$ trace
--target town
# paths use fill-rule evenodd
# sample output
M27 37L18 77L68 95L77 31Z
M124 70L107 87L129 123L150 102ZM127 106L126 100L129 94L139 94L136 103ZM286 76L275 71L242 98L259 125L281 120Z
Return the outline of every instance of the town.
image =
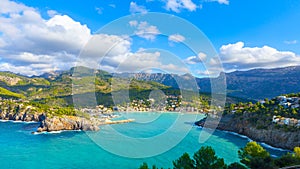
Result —
M299 104L300 98L298 97L292 97L282 96L278 96L276 99L279 103L280 106L282 106L287 109L289 108L291 109L295 109L299 108ZM300 127L300 120L299 120L295 118L291 118L279 116L274 115L272 119L272 122L279 125L284 125Z

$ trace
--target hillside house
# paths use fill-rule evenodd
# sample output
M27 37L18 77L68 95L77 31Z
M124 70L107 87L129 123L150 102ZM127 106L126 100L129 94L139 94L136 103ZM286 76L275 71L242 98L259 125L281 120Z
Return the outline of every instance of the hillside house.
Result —
M290 123L290 118L285 118L284 120L284 124L287 125L291 124Z

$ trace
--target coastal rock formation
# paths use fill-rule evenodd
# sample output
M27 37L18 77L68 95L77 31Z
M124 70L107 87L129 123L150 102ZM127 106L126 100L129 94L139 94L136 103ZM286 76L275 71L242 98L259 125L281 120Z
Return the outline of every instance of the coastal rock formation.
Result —
M293 150L294 147L299 146L300 146L300 132L298 131L286 131L282 128L276 128L274 124L270 125L267 129L258 129L250 123L247 119L247 118L236 117L233 115L223 115L223 116L221 120L218 125L217 129L222 130L234 132L243 135L247 136L252 139L259 142L263 142L272 146L275 147L286 149ZM195 122L196 125L204 127L203 126L205 122L205 119Z
M21 112L17 111L17 112L10 111L0 110L0 119L5 120L22 121L28 122L33 121L37 122L42 120L46 118L46 116L44 114L30 113L26 111Z
M32 122L30 121L36 122L40 122L40 127L38 128L38 132L46 131L51 132L49 131L71 130L82 130L86 131L88 130L95 131L99 130L98 124L94 119L93 121L82 117L70 116L65 116L48 118L44 113L38 112L33 109L29 106L26 108L21 110L19 105L14 107L0 108L0 119L3 120L10 120L17 121Z
M110 119L113 117L108 117L102 118L89 116L87 115L84 117L69 115L53 115L44 113L43 111L33 106L27 105L27 106L21 103L11 102L0 102L0 120L24 121L25 122L40 122L40 126L38 127L37 132L42 132L46 131L46 132L66 130L73 130L94 131L98 131L100 125L113 124L127 123L135 121L131 119L120 120L114 121Z
M81 117L71 116L61 116L63 117L59 117L47 118L41 122L40 126L37 131L39 132L48 131L48 132L51 131L70 130L81 130L88 131L86 130L94 131L98 131L99 129L99 127L89 120Z

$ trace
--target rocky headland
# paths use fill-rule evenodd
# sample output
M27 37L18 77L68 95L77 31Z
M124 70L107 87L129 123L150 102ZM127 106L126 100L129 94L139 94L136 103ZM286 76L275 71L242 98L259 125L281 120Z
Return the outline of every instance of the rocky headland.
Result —
M84 130L84 131L88 130L95 131L99 130L99 128L95 122L89 119L83 118L84 117L68 116L56 116L49 118L43 113L40 113L28 111L10 111L0 110L0 119L3 120L21 121L28 122L40 122L40 125L37 131L37 132L41 132L45 131L50 132L50 131L71 130Z
M62 117L58 117L46 118L46 119L41 121L40 124L39 129L38 127L37 132L41 132L45 131L49 132L53 131L72 130L94 131L98 131L99 129L98 125L91 120L85 118L73 116L60 116Z
M229 131L244 135L254 140L259 142L263 142L274 147L286 149L293 150L294 147L299 146L300 146L300 134L299 130L289 131L284 130L284 128L279 128L274 125L275 124L271 124L266 128L262 129L258 129L249 119L246 115L242 116L237 116L230 114L226 114L228 115L223 115L220 121L217 125L218 125L217 129L225 131ZM205 118L201 120L194 123L197 125L203 127L205 123Z
M111 121L110 119L105 118L85 117L65 115L53 116L48 117L46 113L40 112L35 109L35 107L29 106L23 106L20 104L11 104L8 106L3 106L3 103L1 108L0 106L0 120L10 120L14 121L33 122L39 122L40 124L36 132L49 132L54 131L71 130L94 131L98 131L100 125L126 123L134 121L133 119L115 121Z

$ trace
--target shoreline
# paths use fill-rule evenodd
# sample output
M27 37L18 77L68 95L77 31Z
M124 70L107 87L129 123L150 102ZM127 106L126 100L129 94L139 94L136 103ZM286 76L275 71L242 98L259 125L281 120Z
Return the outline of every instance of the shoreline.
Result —
M49 131L37 132L32 132L30 133L34 135L49 134L59 134L65 132L82 132L82 130L60 130L58 131L53 131L47 132Z
M216 129L216 130L221 132L224 133L240 137L241 138L249 140L247 141L249 142L254 141L256 140L254 140L247 136L242 134L240 134L236 132L225 130L220 129ZM273 146L268 144L264 142L263 142L255 141L263 146L263 147L278 151L287 152L292 152L291 150L287 149L285 149L278 147ZM202 126L194 125L198 128L203 129L203 127ZM208 129L210 128L205 128Z
M217 125L216 130L222 131L223 132L232 134L249 140L250 141L255 141L266 147L282 151L291 151L297 146L295 142L293 142L294 138L296 138L300 135L297 133L279 131L281 130L275 130L272 128L262 130L258 129L257 129L246 122L237 121L231 117L227 116L228 117L223 117ZM203 127L205 124L205 118L199 120L194 123L197 126ZM278 140L276 142L272 141L274 140ZM210 127L206 127L207 130ZM287 144L290 143L292 144Z
M205 115L205 113L197 112L186 112L170 111L116 111L112 113L152 113L165 114L163 113L170 114L194 114L201 115Z
M110 119L109 120L99 123L98 126L105 125L119 124L126 123L130 123L135 121L135 119L131 119L119 120L114 121ZM58 130L56 131L40 131L42 132L34 131L32 133L33 135L46 134L59 134L63 132L80 132L85 130ZM223 130L218 128L215 129L217 130L224 133L240 137L241 138L247 139L249 142L254 140L246 135L240 134L236 132L227 130ZM131 111L129 112L117 112L120 113L157 113L161 114L165 113L172 114L190 114L205 115L202 113L191 113L171 112L151 112ZM259 143L264 147L267 148L278 151L289 152L291 152L291 150L273 146L264 142L256 141ZM10 123L14 123L33 124L38 124L42 122L38 121L32 121L8 120L4 120L0 119L0 122L5 123L9 122ZM197 127L198 128L203 129L203 127L195 124L193 125Z
M13 120L6 120L0 119L0 122L4 123L8 122L15 123L19 123L32 124L36 123L37 124L41 122L37 121L27 121Z
M63 116L65 117L61 117L45 118L44 120L40 121L33 121L11 120L6 120L0 119L0 123L29 124L34 124L38 126L37 129L31 132L33 134L38 134L51 133L55 134L60 133L66 131L98 131L100 126L105 125L119 124L126 123L134 122L136 120L134 119L112 120L115 118L100 118L88 119L76 116Z
M275 147L264 142L261 142L257 141L257 143L261 144L263 147L271 149L278 151L289 152L291 152L291 150L285 149L279 147ZM254 141L256 140L254 140L249 137L245 135L241 134L231 131L216 129L219 131L227 133L233 135L243 138L247 139L249 142Z

